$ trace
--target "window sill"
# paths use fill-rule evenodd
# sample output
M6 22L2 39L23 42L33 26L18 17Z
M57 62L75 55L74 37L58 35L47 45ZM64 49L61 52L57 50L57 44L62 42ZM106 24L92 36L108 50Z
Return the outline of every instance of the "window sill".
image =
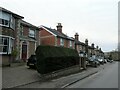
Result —
M14 30L16 30L8 26L2 25L0 25L1 27L8 28Z
M0 24L0 26L7 27L9 27L9 25L4 25Z

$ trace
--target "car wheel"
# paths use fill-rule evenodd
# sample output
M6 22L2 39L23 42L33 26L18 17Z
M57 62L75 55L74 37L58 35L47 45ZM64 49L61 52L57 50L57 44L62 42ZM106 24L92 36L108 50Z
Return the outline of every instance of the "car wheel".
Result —
M29 68L33 68L33 66L29 66Z

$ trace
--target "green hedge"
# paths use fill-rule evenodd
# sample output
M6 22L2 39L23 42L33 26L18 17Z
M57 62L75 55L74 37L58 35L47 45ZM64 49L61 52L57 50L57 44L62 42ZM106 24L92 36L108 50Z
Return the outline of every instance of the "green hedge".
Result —
M50 46L38 46L36 50L37 64L37 71L42 74L50 73L51 72L65 68L75 65L79 64L79 56L76 50L67 48L60 47Z

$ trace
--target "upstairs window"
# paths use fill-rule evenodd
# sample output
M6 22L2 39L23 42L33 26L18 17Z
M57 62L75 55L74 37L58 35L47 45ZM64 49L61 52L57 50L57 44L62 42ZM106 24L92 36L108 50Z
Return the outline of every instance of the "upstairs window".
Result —
M0 18L0 25L6 26L9 27L9 22L10 21L6 20Z
M4 26L9 27L10 15L10 14L2 12L1 10L0 12L0 25Z
M29 29L29 37L34 38L35 38L35 30Z
M23 36L23 27L24 26L20 25L20 36Z
M13 29L15 29L15 19L11 14L10 23L10 27Z
M0 26L11 27L9 28L15 29L15 18L11 15L13 14L10 14L0 11Z
M64 39L61 38L60 41L60 45L63 46L64 46Z

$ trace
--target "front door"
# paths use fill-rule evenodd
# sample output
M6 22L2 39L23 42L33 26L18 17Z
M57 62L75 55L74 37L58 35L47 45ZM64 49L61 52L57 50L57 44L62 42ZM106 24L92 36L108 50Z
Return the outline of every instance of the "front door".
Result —
M28 45L24 44L22 46L22 60L26 61L27 59L27 46Z

